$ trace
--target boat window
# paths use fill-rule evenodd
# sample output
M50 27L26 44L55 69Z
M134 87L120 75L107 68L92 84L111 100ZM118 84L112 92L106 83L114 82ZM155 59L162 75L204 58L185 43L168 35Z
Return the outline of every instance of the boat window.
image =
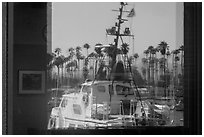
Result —
M127 95L125 94L129 95L133 95L134 94L132 89L129 88L129 87L118 85L116 85L116 89L117 95Z
M61 105L61 107L66 107L68 101L67 98L63 98Z
M77 114L81 115L82 111L80 105L76 104L73 104L73 109L75 114Z
M85 86L87 85L83 86L82 91L82 92L87 93L91 93L91 87L89 86Z
M100 92L105 92L105 86L97 86L97 90Z
M146 94L148 93L148 90L145 88L139 88L137 89L141 92L139 93Z

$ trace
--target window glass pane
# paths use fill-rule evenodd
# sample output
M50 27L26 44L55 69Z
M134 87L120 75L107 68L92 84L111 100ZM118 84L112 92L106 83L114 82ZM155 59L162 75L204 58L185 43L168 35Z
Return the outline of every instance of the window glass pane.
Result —
M183 30L182 26L183 22L183 3L159 3L130 3L130 5L135 5L135 10L139 16L135 16L134 9L130 9L125 3L82 3L53 3L52 42L52 48L49 53L48 60L50 60L48 67L48 78L49 80L48 89L57 89L56 94L51 95L50 103L55 104L51 107L58 107L56 101L60 100L63 94L67 94L73 97L71 93L82 91L82 93L91 93L91 91L97 90L100 95L104 95L107 89L107 94L116 94L109 99L114 102L110 109L114 114L118 113L120 109L118 104L123 97L127 97L127 100L134 98L138 103L140 99L149 105L144 105L147 116L155 119L160 118L161 122L154 122L158 125L183 126L183 101L183 92L184 52L183 47L179 47L183 44ZM110 28L100 31L95 28L96 24L103 24L103 21L115 19L109 15L105 16L100 13L106 13L118 6L124 6L124 10L132 12L128 13L124 12L122 17L130 23L122 23L120 32L115 32L115 28L119 28L119 22L113 22ZM126 65L127 60L129 61L132 69L132 75L138 88L136 99L134 96L134 89L123 81L120 83L116 83L123 75L123 67L125 72L128 72ZM84 118L93 112L89 112L94 105L86 104L85 100L80 108L81 98L75 100L74 105L71 104L69 110L73 109L74 113L79 114L85 114ZM123 66L112 64L115 60L113 53L118 50L112 50L112 45L107 43L114 43L118 43L117 47L121 52L117 55L116 60L123 62ZM121 68L121 71L115 71L114 77L116 78L113 89L111 83L104 85L105 80L112 80L112 72L117 68ZM149 34L147 35L138 35L138 46L134 45L133 41L126 36L128 35L138 34ZM104 109L103 98L99 104L94 104L96 110L99 108ZM106 37L107 41L101 44L97 41L104 41L104 37L98 37L104 35L104 31L112 37ZM166 118L173 123L164 124L161 118ZM67 104L66 100L62 100L61 107L65 108ZM116 38L112 38L118 33L122 34L116 42ZM92 90L91 84L92 79L97 83ZM88 103L95 99L88 95L87 97ZM79 25L84 18L88 21L82 22L87 28ZM137 111L142 110L141 105L136 109L131 111ZM100 115L102 121L106 116ZM132 29L135 24L138 30ZM70 126L78 126L74 123L71 123ZM73 12L73 9L78 9L78 12ZM141 112L137 116L144 116ZM90 21L95 17L95 22ZM99 25L97 28L105 27ZM96 11L93 9L101 9ZM147 20L143 20L144 16ZM124 75L124 79L128 78ZM128 57L126 61L126 54ZM148 106L152 108L149 110ZM66 12L66 18L64 15ZM131 18L125 18L129 16ZM82 84L82 87L78 87ZM128 24L133 26L128 26Z
M128 87L119 85L116 85L116 91L118 95L133 95L134 94L133 90Z
M91 87L89 86L83 86L82 91L82 92L87 93L91 93Z
M81 115L82 111L81 113L82 109L81 111L81 106L78 104L73 104L73 109L75 114L77 114Z
M61 103L61 107L66 107L68 101L67 98L64 98Z

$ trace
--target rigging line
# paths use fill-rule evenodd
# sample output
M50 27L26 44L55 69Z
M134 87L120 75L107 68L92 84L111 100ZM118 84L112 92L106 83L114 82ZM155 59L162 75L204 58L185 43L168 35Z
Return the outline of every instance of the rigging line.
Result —
M96 73L95 71L94 77L94 81L93 79L91 86L93 84L97 76L97 70L96 70L97 68L98 58L95 62L95 69Z
M138 92L139 99L141 103L141 105L143 109L144 115L145 113L145 117L146 119L146 114L142 101L140 93L136 84L133 76L130 62L128 58L128 57L127 55L127 60L129 68L130 73L132 78L133 83L135 86L137 94ZM135 97L136 99L136 96Z
M124 43L121 35L120 38L123 45Z

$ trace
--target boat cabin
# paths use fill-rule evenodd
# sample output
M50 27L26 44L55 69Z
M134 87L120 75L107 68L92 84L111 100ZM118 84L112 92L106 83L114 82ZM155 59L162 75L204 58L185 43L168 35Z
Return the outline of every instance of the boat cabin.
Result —
M120 101L123 100L128 100L130 101L135 99L134 93L132 87L131 89L130 83L119 81L113 81L115 82L109 81L91 81L82 84L81 93L87 93L92 95L93 99L93 104L102 104L106 103L110 105L111 109L111 114L118 114L120 109Z

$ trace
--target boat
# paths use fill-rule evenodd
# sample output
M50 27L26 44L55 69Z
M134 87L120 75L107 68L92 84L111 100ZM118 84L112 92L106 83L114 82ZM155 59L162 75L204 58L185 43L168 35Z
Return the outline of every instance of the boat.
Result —
M48 129L63 129L76 128L85 129L108 128L115 128L134 127L148 125L157 125L165 123L169 120L168 111L167 109L163 111L159 106L156 106L147 100L141 99L140 91L148 93L145 88L139 89L136 84L133 77L131 70L131 63L129 62L127 54L121 53L117 53L119 42L119 38L131 36L129 28L125 28L124 33L120 33L120 29L123 22L128 21L122 18L123 8L128 4L121 2L119 10L118 23L115 24L115 27L107 30L107 34L115 37L113 44L105 45L98 45L100 49L107 48L111 48L113 54L111 58L111 62L110 66L111 70L104 69L104 65L99 66L97 75L94 80L87 80L81 85L81 89L78 91L63 95L59 106L52 108L48 125ZM105 74L105 77L101 76Z

